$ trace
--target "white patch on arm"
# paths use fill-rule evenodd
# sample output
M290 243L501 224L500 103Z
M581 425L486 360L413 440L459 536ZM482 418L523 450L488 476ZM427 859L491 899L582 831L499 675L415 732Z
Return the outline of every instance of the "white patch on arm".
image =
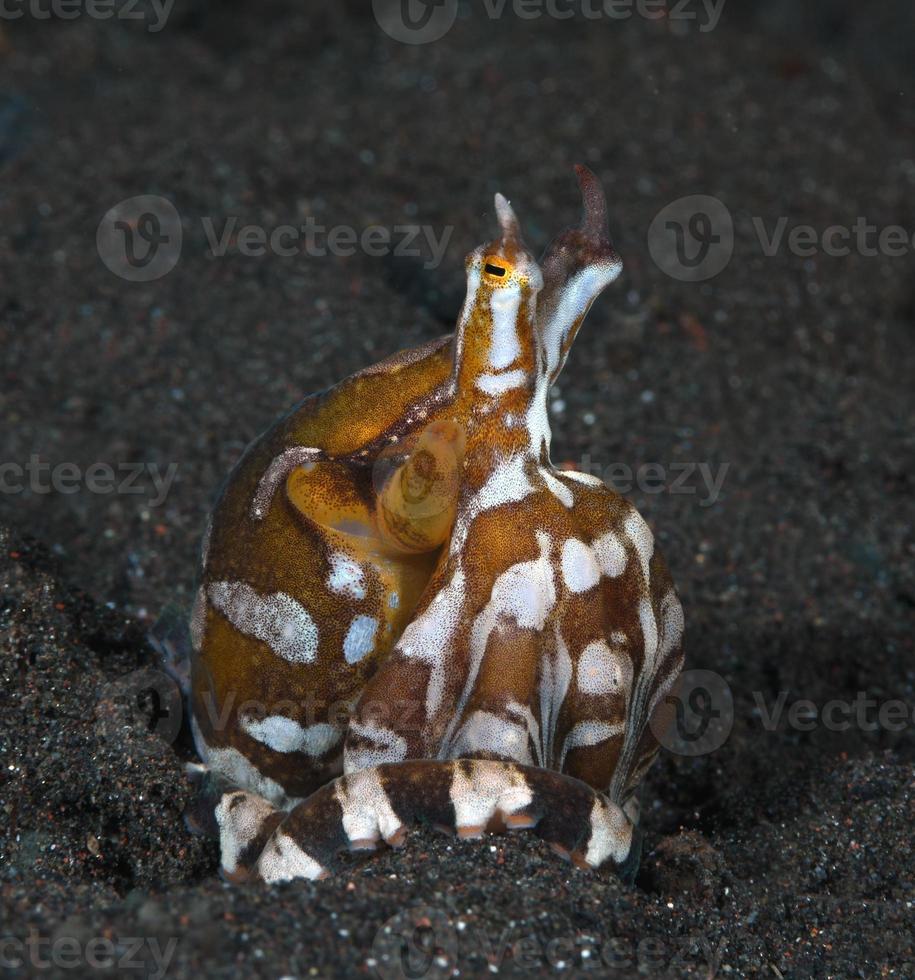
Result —
M604 640L598 640L588 644L579 656L577 671L578 688L583 694L594 695L603 695L613 693L627 694L631 686L633 671L631 660L625 652L612 650Z
M571 330L583 319L594 300L604 288L618 277L622 269L622 264L618 262L588 265L574 275L563 288L559 301L548 321L541 330L541 335L548 357L548 374L553 377L560 369L563 362L562 348Z
M574 504L573 490L551 473L548 469L541 467L540 474L549 489L558 500L567 508L571 508Z
M492 712L478 710L471 713L453 740L449 748L449 758L455 758L485 751L501 755L518 763L529 765L533 764L529 742L529 731L527 725L508 720Z
M594 720L587 720L578 723L569 731L564 741L558 768L562 772L568 752L575 748L594 746L615 737L622 735L625 730L625 722L611 723Z
M594 541L592 545L595 557L603 575L612 578L621 576L625 570L627 562L627 557L625 547L618 537L612 530Z
M644 580L647 586L650 580L649 564L654 551L654 538L652 532L640 514L633 509L627 517L624 523L624 531L633 544L638 554L643 572Z
M292 663L310 663L316 660L319 637L318 627L308 612L293 597L281 592L261 596L250 586L241 582L221 581L210 584L208 594L210 602L241 632L264 642L279 656Z
M276 808L260 795L237 791L224 794L215 808L214 815L219 828L220 844L220 858L223 869L230 875L237 870L239 857L244 850L257 836L266 820L276 813Z
M459 626L464 599L464 587L465 581L463 572L458 567L450 580L420 614L406 628L395 648L405 657L417 659L428 665L431 671L426 696L426 716L432 719L441 705L453 638Z
M375 723L360 723L354 719L349 722L349 735L344 750L344 773L347 774L386 763L403 761L406 757L407 749L406 739L387 728L383 728ZM370 747L354 745L353 742L364 741L370 743Z
M523 455L518 454L499 462L480 489L458 515L450 547L450 555L456 555L463 549L470 526L480 513L506 504L520 501L535 491L528 478L525 470L526 460Z
M563 579L567 588L574 593L584 593L598 584L600 577L600 570L593 551L589 546L582 541L575 538L568 538L563 545L561 563Z
M561 473L563 477L569 478L585 485L597 487L607 487L602 479L594 474L590 474L578 471L568 470L562 470Z
M585 856L586 861L593 867L598 867L610 858L618 864L624 861L628 855L632 844L632 825L620 807L611 802L597 798L594 803L590 820L591 832Z
M343 644L344 657L349 664L357 663L367 655L373 651L375 644L375 637L379 622L371 616L358 615L353 618Z
M518 369L502 373L489 373L480 375L475 382L475 386L488 395L494 397L519 387L525 383L527 376L523 370Z
M327 581L327 586L330 591L343 595L349 595L352 599L360 600L364 598L366 594L364 570L357 562L342 552L336 552L331 557L331 571Z
M455 827L482 830L497 810L506 815L510 815L530 805L534 796L522 774L499 762L476 760L470 763L470 776L465 773L461 764L455 765L450 792L450 796L455 812Z
M301 878L312 880L325 876L327 872L316 860L309 855L290 837L277 828L258 860L257 871L266 884Z
M477 679L490 636L502 619L513 621L519 627L538 631L543 629L556 601L556 591L553 568L550 562L551 538L539 529L536 533L540 556L532 561L518 563L510 567L497 578L493 586L489 601L473 622L470 638L470 662L463 688L440 748L439 758L447 758L452 754L451 743Z
M517 323L520 306L521 294L518 288L507 287L493 290L490 306L492 329L492 336L489 354L489 363L491 368L496 371L502 370L510 366L521 354L520 342L517 333Z
M260 719L239 715L239 727L251 737L279 753L303 752L314 758L318 758L332 748L341 740L342 734L338 728L325 722L304 727L293 719L279 715L268 716Z
M342 824L350 842L374 842L380 836L387 840L394 838L402 828L402 822L393 809L376 768L362 770L338 779L335 787L334 794L342 810Z

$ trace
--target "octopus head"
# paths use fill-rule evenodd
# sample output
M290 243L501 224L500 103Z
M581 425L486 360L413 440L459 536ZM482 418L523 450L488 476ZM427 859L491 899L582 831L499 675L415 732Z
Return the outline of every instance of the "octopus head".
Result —
M535 349L534 328L537 295L543 284L543 276L535 259L523 241L518 220L509 202L500 194L495 195L495 207L501 233L498 238L475 249L466 258L467 294L458 327L458 369L465 377L488 378L505 373L530 373L533 369Z
M579 225L568 229L555 238L538 264L523 240L517 216L507 199L500 194L495 195L495 209L501 232L500 237L472 251L467 258L467 294L458 327L458 372L476 379L483 377L484 386L497 390L509 383L505 376L531 378L543 376L550 385L559 374L579 328L593 301L620 273L623 265L609 238L606 200L600 183L591 171L581 165L575 168L583 200L583 215Z

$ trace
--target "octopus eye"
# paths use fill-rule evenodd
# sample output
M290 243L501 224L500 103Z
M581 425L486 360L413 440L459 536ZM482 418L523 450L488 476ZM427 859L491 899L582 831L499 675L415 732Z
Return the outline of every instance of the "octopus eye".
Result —
M492 262L487 262L484 266L484 270L486 273L500 278L506 275L507 270L504 266L498 265Z

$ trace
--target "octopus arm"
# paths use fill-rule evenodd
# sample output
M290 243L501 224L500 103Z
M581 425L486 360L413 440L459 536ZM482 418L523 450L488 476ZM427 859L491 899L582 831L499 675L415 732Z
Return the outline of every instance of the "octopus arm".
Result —
M584 869L612 869L625 880L631 880L638 868L640 835L624 811L605 796L579 780L556 771L507 762L478 759L437 760L417 759L360 770L329 783L287 812L275 808L256 795L242 790L225 792L215 810L221 843L223 874L231 881L259 879L269 883L297 878L317 879L329 876L339 868L342 851L374 851L381 842L397 847L403 844L409 825L426 824L457 833L463 839L482 837L487 831L530 829L561 855Z

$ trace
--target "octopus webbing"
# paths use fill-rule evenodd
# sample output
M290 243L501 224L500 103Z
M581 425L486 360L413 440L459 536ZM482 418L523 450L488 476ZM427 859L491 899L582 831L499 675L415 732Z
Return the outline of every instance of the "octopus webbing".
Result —
M212 797L223 872L230 880L316 878L332 873L343 851L399 844L414 821L443 826L468 839L492 830L529 828L581 867L609 867L630 878L639 864L638 786L660 749L655 734L682 664L683 611L651 530L630 503L592 476L551 465L548 396L592 301L621 273L621 260L610 243L605 196L593 173L576 167L584 207L581 224L558 235L537 263L524 243L517 216L502 194L494 197L500 236L466 258L467 293L454 334L386 359L305 400L249 447L225 483L206 532L191 626L193 653L190 693L196 746L219 791Z

